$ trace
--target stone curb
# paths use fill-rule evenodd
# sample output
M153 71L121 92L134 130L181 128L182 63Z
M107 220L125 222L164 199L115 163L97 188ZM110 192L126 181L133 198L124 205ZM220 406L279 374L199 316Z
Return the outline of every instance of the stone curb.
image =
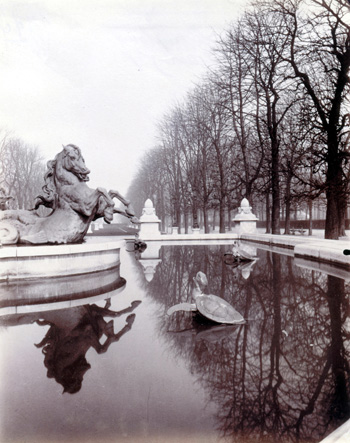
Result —
M350 272L350 256L343 253L344 249L350 249L350 240L336 240L316 239L312 237L292 236L265 234L245 234L240 236L240 239L256 243L264 244L273 247L292 249L294 257L300 257L306 259L324 263L328 263L333 265L342 267Z

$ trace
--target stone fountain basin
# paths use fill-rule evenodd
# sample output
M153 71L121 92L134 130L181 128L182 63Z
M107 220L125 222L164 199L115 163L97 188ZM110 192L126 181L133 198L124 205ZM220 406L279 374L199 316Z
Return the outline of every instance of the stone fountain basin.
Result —
M119 266L109 270L92 273L83 276L79 275L64 277L58 277L43 279L20 280L9 282L0 282L0 320L3 316L16 315L23 315L51 310L66 309L93 303L97 303L110 298L121 292L125 289L126 282L124 278L120 277Z
M25 246L3 246L0 250L0 282L5 281L70 276L85 274L107 270L115 267L120 264L120 248L125 244L124 240L103 242L61 245Z

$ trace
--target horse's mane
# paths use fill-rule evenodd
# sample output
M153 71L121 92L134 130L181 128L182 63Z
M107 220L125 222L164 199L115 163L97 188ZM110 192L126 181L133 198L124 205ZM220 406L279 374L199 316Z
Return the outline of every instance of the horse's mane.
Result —
M64 152L67 148L71 147L76 150L80 153L80 149L76 145L70 144L69 145L63 146L63 150L55 156L55 159L47 162L47 172L45 173L44 180L45 184L42 188L44 195L38 195L35 200L35 210L39 208L39 206L43 205L49 208L55 209L57 207L58 199L58 194L56 190L56 187L54 178L55 174L55 170L58 158L61 157Z
M58 197L54 180L54 175L56 163L56 157L55 160L48 161L47 166L47 172L45 173L44 180L45 184L42 188L44 195L38 195L35 200L35 205L34 209L38 209L41 204L49 208L55 209L57 205Z

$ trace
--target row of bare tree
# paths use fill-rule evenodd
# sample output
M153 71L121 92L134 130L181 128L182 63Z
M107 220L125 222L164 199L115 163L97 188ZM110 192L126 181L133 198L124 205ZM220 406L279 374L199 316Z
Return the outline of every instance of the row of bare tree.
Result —
M215 209L220 215L220 232L224 232L227 213L238 206L242 197L246 196L253 206L264 205L268 225L273 233L280 233L282 213L285 221L285 232L289 233L292 207L304 200L311 209L313 200L325 199L326 209L325 237L335 239L344 234L349 191L350 115L348 111L350 86L349 74L350 60L350 6L347 0L283 0L279 1L259 0L250 6L219 40L216 49L216 65L209 70L205 79L190 92L183 102L173 107L159 124L159 143L146 154L127 194L139 211L148 197L153 198L159 217L171 217L173 224L187 228L190 219L195 226L199 212L208 233L208 211Z

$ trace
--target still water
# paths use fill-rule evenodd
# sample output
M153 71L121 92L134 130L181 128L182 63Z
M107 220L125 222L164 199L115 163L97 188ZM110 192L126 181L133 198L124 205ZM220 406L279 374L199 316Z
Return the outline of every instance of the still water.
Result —
M297 266L292 257L261 250L257 251L259 259L249 266L235 266L223 256L232 249L230 245L196 246L161 246L158 257L145 259L133 252L122 251L120 274L126 281L125 287L108 294L109 299L76 307L2 318L0 331L1 347L1 442L222 442L318 442L350 417L349 389L350 369L349 281ZM247 320L247 324L235 326L208 325L190 312L177 312L169 317L165 311L174 304L191 300L193 278L199 270L208 276L210 293L221 296L235 307Z

